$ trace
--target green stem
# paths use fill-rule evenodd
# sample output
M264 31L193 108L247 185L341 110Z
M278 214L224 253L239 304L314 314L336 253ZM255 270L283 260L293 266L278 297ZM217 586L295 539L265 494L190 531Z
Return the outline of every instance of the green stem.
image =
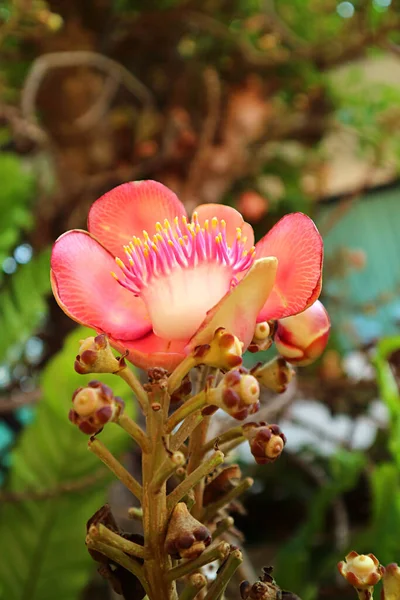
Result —
M217 501L209 505L204 509L203 518L201 519L203 523L206 523L212 519L218 512L222 508L238 497L253 485L253 478L246 478L230 491Z
M167 421L165 429L166 433L171 433L176 426L187 417L206 406L207 402L206 393L203 391L188 400L174 412L171 416Z
M199 465L199 467L190 473L167 497L167 506L168 512L172 511L176 504L191 490L207 475L213 471L218 466L224 462L224 454L218 450L206 461Z
M195 428L190 437L189 446L189 460L187 470L189 475L197 469L202 463L203 455L202 448L206 441L210 418L209 416L203 418L202 422ZM193 516L200 520L199 518L202 512L203 504L204 480L199 480L199 483L194 487L195 505L193 508Z
M179 450L187 439L192 433L195 428L200 424L204 417L203 417L200 410L185 418L185 419L175 434L171 436L170 443L170 448L172 451Z
M103 542L128 554L135 557L144 559L146 555L144 547L129 540L112 531L100 523L100 524L91 526L88 533L90 540Z
M142 499L142 487L136 480L121 464L104 445L101 441L96 438L91 438L88 443L89 450L98 456L98 457L132 493L140 502Z
M206 595L204 600L219 600L226 589L227 585L242 561L242 556L240 550L238 549L232 551L220 569L216 578L211 585Z
M168 393L171 395L175 390L179 388L184 378L197 363L193 357L189 355L180 363L172 373L168 379Z
M130 507L128 510L128 517L134 520L136 520L142 522L143 518L143 513L142 508L134 507Z
M243 436L243 430L241 425L236 427L232 428L208 441L202 448L203 455L216 447L220 447L223 443L229 442Z
M212 539L215 540L221 535L227 531L232 527L234 523L234 519L231 517L226 517L217 523L217 526L215 530L212 535Z
M179 600L193 600L197 595L200 590L204 588L207 584L207 580L205 576L201 573L195 573L190 576L189 580L186 585L186 586L179 597Z
M167 456L154 475L151 484L152 491L156 492L160 491L162 486L177 469L185 464L185 455L181 452L175 452L169 456Z
M150 448L149 440L146 434L137 423L130 418L127 414L123 412L118 419L118 423L130 436L140 447L143 452L149 452Z
M141 407L144 414L146 415L148 410L148 406L149 402L147 393L141 384L139 380L131 370L128 366L127 366L117 372L116 375L120 376L129 386L133 391Z
M199 557L194 560L184 562L170 570L167 574L167 578L169 581L173 581L190 574L207 564L208 564L216 560L223 560L228 554L231 546L226 542L222 542L217 545L209 548L202 553Z
M114 562L120 565L137 577L148 595L149 592L149 587L144 574L143 567L135 560L126 555L123 551L108 545L103 542L93 540L89 538L87 542L88 547L101 553Z

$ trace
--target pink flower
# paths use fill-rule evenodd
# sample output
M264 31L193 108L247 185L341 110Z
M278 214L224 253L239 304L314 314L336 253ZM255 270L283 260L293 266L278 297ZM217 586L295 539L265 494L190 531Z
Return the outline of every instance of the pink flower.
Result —
M320 292L323 249L322 240L312 220L299 212L282 218L254 247L254 231L232 207L210 204L199 206L189 223L184 207L173 192L161 184L153 181L139 181L120 185L103 196L92 205L88 220L88 231L74 230L64 233L54 244L51 261L51 274L53 293L64 312L76 321L107 335L112 345L119 351L129 350L129 361L142 368L157 366L172 370L194 346L209 342L218 327L224 327L241 340L246 349L252 338L256 322L282 318L301 312L315 301Z

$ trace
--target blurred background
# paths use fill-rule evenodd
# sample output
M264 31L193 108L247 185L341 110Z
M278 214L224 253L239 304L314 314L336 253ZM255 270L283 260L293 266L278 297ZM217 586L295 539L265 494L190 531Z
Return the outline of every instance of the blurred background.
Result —
M258 239L286 212L303 211L314 218L326 242L323 298L332 318L332 334L327 351L316 365L298 370L297 379L282 396L265 395L260 418L279 423L289 441L279 462L258 468L245 448L237 454L243 470L257 480L235 519L256 572L272 563L280 585L297 593L304 600L350 598L354 592L337 578L334 565L349 549L375 553L383 564L400 560L400 330L400 7L396 0L50 0L0 0L0 600L103 600L113 598L84 547L85 522L107 499L126 530L136 526L125 518L130 499L86 450L86 440L67 420L72 392L85 381L72 370L78 340L90 334L70 321L57 306L49 291L49 254L52 242L68 228L84 228L90 203L111 188L130 179L157 179L172 188L191 211L198 203L217 202L235 206L254 227ZM139 459L122 433L109 428L107 444L115 452L123 453L130 468L137 471ZM128 398L118 382L110 379L115 392ZM247 366L261 359L259 355L248 355Z

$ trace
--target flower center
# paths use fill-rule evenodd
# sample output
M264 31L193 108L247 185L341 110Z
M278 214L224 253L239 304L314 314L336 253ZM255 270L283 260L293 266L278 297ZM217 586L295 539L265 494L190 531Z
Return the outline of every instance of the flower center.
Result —
M116 258L116 262L122 272L122 278L112 273L120 284L145 301L152 321L154 333L166 339L189 339L204 319L208 310L214 306L228 291L231 285L236 283L236 274L248 269L254 260L255 247L245 250L246 239L238 227L234 242L229 246L226 237L226 222L215 218L201 226L195 212L190 224L184 216L180 220L176 217L172 225L166 219L163 225L156 223L156 234L151 238L145 230L142 239L134 236L128 246L124 246L126 261Z

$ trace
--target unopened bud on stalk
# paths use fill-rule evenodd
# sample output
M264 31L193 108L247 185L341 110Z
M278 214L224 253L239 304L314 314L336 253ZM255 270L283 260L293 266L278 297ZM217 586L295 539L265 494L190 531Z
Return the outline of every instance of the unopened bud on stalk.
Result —
M216 330L212 341L208 344L197 346L194 351L193 357L198 365L205 365L217 368L223 370L229 370L242 364L242 360L243 344L233 335L229 333L222 326Z
M103 334L93 337L89 337L80 341L80 348L74 364L74 368L79 374L98 373L116 373L121 367L120 363L115 357L111 349L107 336Z
M106 423L116 420L124 408L124 402L119 397L115 397L112 390L106 385L98 381L91 381L87 387L78 388L74 393L72 398L73 406L69 413L69 418L72 423L78 426L81 431L86 434L92 435L104 427Z
M270 348L272 344L273 340L273 334L275 327L274 323L269 323L265 321L257 324L255 330L253 338L248 348L249 351L254 353L260 351L264 351Z
M372 596L373 587L381 580L384 570L376 557L372 554L364 555L359 555L357 552L353 551L346 556L345 561L338 562L338 569L341 575L345 578L348 583L357 589L370 591Z
M243 420L250 415L256 413L260 406L259 402L260 388L257 379L248 372L247 369L242 368L228 371L224 376L218 387L213 390L214 394L213 403L236 419Z
M312 363L321 355L325 348L328 341L330 329L330 320L327 312L321 302L317 300L316 302L302 313L279 320L274 338L275 344L278 352L282 356L289 362L300 366L304 366Z
M176 558L194 559L198 557L211 542L211 533L205 526L194 518L189 512L187 506L184 502L179 502L174 509L169 522L167 534L165 542L165 551L169 554Z
M269 425L263 421L259 423L246 423L243 427L243 434L248 439L252 455L253 455L257 463L258 464L262 465L273 462L280 456L286 443L286 437L281 431L278 425L273 424Z
M241 476L241 472L240 468L237 464L233 464L216 473L207 483L204 490L203 501L204 507L218 500L227 494L232 488L236 487L240 480Z
M251 370L251 374L256 377L260 384L276 393L282 393L287 390L288 385L292 379L294 374L293 368L289 365L283 357L279 356L264 364L258 363L260 364L254 366Z
M386 566L383 576L383 581L382 600L398 600L400 597L400 568L395 562Z

